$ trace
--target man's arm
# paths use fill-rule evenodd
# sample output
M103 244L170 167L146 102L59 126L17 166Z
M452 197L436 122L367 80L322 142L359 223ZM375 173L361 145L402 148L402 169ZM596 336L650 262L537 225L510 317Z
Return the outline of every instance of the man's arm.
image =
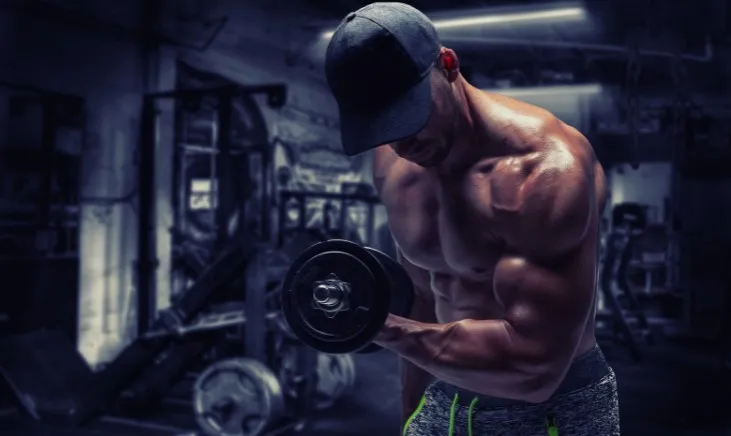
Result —
M502 160L485 178L486 205L483 210L489 231L503 239L507 255L501 259L495 270L493 288L505 311L504 320L463 320L447 324L429 324L390 316L376 342L438 377L457 386L489 395L533 402L544 401L551 396L562 379L574 355L593 301L592 277L585 277L586 286L578 286L567 278L576 272L567 270L561 259L574 252L586 236L595 201L592 165L566 151L562 154L551 153L551 159L532 156ZM587 268L586 275L593 275L591 268Z
M411 277L416 292L409 319L424 323L436 323L435 302L430 287L430 278L428 272L412 264L402 256L399 249L397 257L399 262ZM426 388L433 380L433 376L422 368L406 359L399 357L402 393L402 422L406 421L416 409Z

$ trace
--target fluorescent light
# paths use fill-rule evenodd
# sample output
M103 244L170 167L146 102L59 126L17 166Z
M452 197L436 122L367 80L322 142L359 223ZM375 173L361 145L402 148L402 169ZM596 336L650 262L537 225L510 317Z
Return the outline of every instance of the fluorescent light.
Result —
M484 25L531 21L541 21L557 19L578 18L582 18L586 12L581 8L566 8L564 9L558 9L547 11L542 11L482 16L458 18L441 20L434 21L434 26L438 29L445 29L463 27L471 27Z
M550 96L570 95L574 96L579 95L596 95L602 92L602 86L598 84L582 84L580 85L567 85L551 86L537 87L515 88L493 89L484 89L486 91L511 97Z
M558 19L585 18L585 9L578 7L573 8L566 8L543 11L513 13L484 15L480 16L432 20L436 29L447 29L463 27L471 27L494 24L534 21L542 21ZM322 34L322 38L327 39L331 38L335 31L327 31Z

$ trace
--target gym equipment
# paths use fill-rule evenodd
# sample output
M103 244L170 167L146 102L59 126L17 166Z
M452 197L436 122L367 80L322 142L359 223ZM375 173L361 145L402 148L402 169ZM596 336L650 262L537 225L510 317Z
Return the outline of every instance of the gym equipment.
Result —
M320 229L312 229L297 230L293 229L280 236L281 243L273 254L272 258L267 266L268 272L268 276L280 283L289 268L296 257L306 249L315 243L322 242L328 239L327 234Z
M138 181L138 200L139 234L137 262L137 301L138 337L101 371L93 375L71 344L56 340L54 347L39 347L29 336L8 338L13 344L0 361L6 382L17 387L14 391L29 414L39 420L57 420L76 425L83 423L110 405L123 389L132 385L131 392L139 392L132 383L141 375L152 377L164 367L178 370L191 355L199 355L193 347L176 348L180 335L247 322L246 352L252 345L248 335L264 338L267 317L263 302L252 298L252 307L246 306L247 318L240 315L203 317L191 325L187 324L210 304L211 300L245 273L257 277L253 284L260 285L261 268L249 268L252 261L260 262L255 254L259 248L256 244L266 239L266 234L259 229L250 231L244 216L247 204L238 204L220 188L217 209L223 211L216 219L216 243L204 264L194 258L188 267L197 275L194 283L177 297L169 309L156 313L155 279L158 262L155 246L155 178L157 139L157 102L161 99L195 99L204 97L218 99L219 134L217 162L221 186L229 179L228 154L231 148L232 97L262 93L267 94L269 106L280 107L284 102L285 85L268 85L248 87L226 86L204 89L188 89L144 95L143 104ZM39 349L46 362L44 367L40 357L33 357L26 368L41 367L29 382L27 375L32 371L6 370L11 367L22 368L17 349ZM222 217L229 218L238 205L239 226L233 236L223 231ZM73 362L68 364L56 363L62 358ZM145 371L158 364L162 364L146 375ZM161 380L155 391L168 381ZM51 394L43 392L52 385ZM245 144L255 150L257 145ZM53 374L47 367L53 364Z
M637 246L639 254L639 262L637 262L637 266L644 276L644 294L649 295L655 293L655 276L662 276L660 282L666 287L671 282L669 263L670 263L669 256L671 244L670 237L667 232L666 226L662 224L656 224L654 225L648 225L637 241Z
M630 326L624 309L617 298L615 277L619 268L621 253L625 250L628 240L617 234L610 234L607 239L605 255L601 267L599 277L599 288L604 298L606 309L597 311L596 315L597 329L597 336L600 336L602 324L607 324L606 328L609 332L611 339L620 341L628 350L635 361L639 361L643 358L634 333Z
M642 341L649 345L654 344L654 337L651 331L643 309L627 279L627 273L635 248L637 239L646 225L644 206L637 204L628 203L616 205L612 212L613 230L607 237L604 256L599 275L599 289L602 293L607 309L597 312L596 317L599 326L606 324L611 337L625 346L635 361L641 361L643 356L638 342ZM619 299L620 295L624 298L628 307L624 308ZM597 327L597 336L601 336L602 329Z
M354 386L356 378L355 362L350 354L339 354L335 355L322 353L317 353L316 376L317 380L314 395L314 410L325 410L330 408ZM279 378L285 395L291 398L297 398L300 394L299 386L304 375L299 367L297 354L300 349L299 347L285 347L280 351Z
M141 135L142 141L140 148L138 180L138 219L137 294L138 333L142 334L150 329L151 323L157 318L155 279L158 263L155 238L156 152L159 148L157 125L159 112L157 106L159 100L171 100L180 103L179 108L205 106L211 114L208 132L212 130L215 119L216 129L215 153L208 153L215 161L216 172L209 180L216 179L214 218L212 257L216 257L231 239L247 240L248 243L268 240L267 224L270 211L268 204L261 204L258 229L249 229L251 220L247 213L248 208L245 199L235 199L233 193L233 159L236 152L233 135L233 120L236 109L234 101L244 101L257 94L266 94L268 106L279 108L285 103L286 86L282 84L254 86L237 86L230 83L216 86L195 88L187 85L182 89L146 94L143 99ZM266 154L268 147L246 143L244 148L251 154ZM257 183L264 190L270 178L263 170ZM229 223L235 214L239 224L233 236L229 233ZM265 163L268 156L261 156L260 161ZM176 224L182 217L178 209ZM176 197L175 205L179 205L180 199ZM248 177L254 185L254 177Z
M283 393L276 375L264 364L256 360L248 358L233 358L214 363L198 376L194 388L193 401L196 420L203 432L210 436L254 436L261 435L274 424L283 415L285 406Z
M329 204L329 216L336 208L339 212L337 222L327 222L328 230L341 237L353 240L360 239L359 232L348 225L349 209L357 204L365 205L367 215L364 232L365 238L362 242L366 245L372 245L375 230L374 209L376 205L380 203L380 199L372 193L361 188L357 189L349 184L342 184L340 193L334 192L311 192L288 190L279 190L280 201L278 203L278 234L280 238L292 231L301 231L309 228L307 222L309 203L313 201L323 201ZM292 223L288 213L293 208L297 210L296 217L296 222Z
M414 295L413 284L405 269L392 258L381 251L366 247L369 252L377 257L381 264L385 266L388 272L388 276L391 282L391 288L396 290L404 286L407 290L405 294L399 294L399 298L395 298L391 297L389 301L389 313L405 317L410 315L414 300ZM370 343L365 348L358 350L358 353L372 353L382 350L380 346L374 343Z
M257 254L254 247L248 244L234 240L232 244L220 254L219 258L214 261L200 276L196 282L177 299L174 304L167 309L160 311L158 318L150 331L168 330L172 332L176 332L186 328L186 323L196 315L208 301L213 293L221 287L226 285L242 275L251 261ZM145 338L146 331L140 335ZM151 336L157 336L153 332Z
M298 339L313 349L330 354L344 354L359 351L369 346L382 327L389 312L405 317L409 312L413 302L414 294L413 284L407 274L397 262L377 250L364 247L350 241L334 239L316 244L305 250L293 263L284 278L281 292L283 313L289 327Z
M167 350L163 351L153 364L148 367L134 383L121 392L118 404L123 410L135 413L145 414L154 409L157 401L162 399L190 366L191 361L194 361L211 348L212 342L205 340L196 340L194 341L176 341Z
M7 338L9 349L1 354L9 359L1 361L4 377L10 385L19 386L14 391L30 415L37 419L45 421L60 421L75 425L81 424L108 406L118 393L132 382L154 363L156 358L172 344L182 326L202 309L210 297L222 286L227 284L246 271L248 262L253 257L251 246L235 241L200 276L187 292L178 299L169 310L162 312L153 329L157 331L165 330L172 333L166 335L140 336L129 345L99 373L92 373L70 341L54 340L39 345L35 342L45 337L43 332ZM24 350L34 350L34 355L41 356L20 366L15 370L6 368L16 367ZM26 368L39 368L33 376L33 383L42 386L34 390L26 379L30 371ZM48 394L43 393L49 386L56 386ZM66 379L75 381L72 386L67 385ZM40 396L53 398L45 402ZM52 363L52 369L45 367Z
M221 329L245 324L247 319L243 309L220 312L215 312L201 315L191 322L184 325L166 327L149 331L142 336L146 339L149 339L170 336L175 336L182 337L194 333L217 330ZM275 312L270 312L265 315L266 319L275 322L281 317L279 313Z
M636 203L621 203L615 205L612 210L612 229L626 228L630 230L637 231L644 230L647 225L646 206Z

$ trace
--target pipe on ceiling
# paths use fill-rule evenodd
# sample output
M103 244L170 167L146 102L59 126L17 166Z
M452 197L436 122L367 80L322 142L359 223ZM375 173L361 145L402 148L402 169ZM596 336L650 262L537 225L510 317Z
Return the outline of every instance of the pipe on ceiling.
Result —
M588 43L573 41L556 41L536 40L509 38L481 37L465 37L444 35L440 38L445 43L456 45L508 45L574 49L602 52L608 52L626 55L630 55L630 49L627 47L616 45ZM686 53L680 54L671 52L645 49L639 49L637 53L641 56L654 57L677 58L687 61L706 63L711 61L714 56L713 46L709 38L707 38L704 48L703 54L692 54Z

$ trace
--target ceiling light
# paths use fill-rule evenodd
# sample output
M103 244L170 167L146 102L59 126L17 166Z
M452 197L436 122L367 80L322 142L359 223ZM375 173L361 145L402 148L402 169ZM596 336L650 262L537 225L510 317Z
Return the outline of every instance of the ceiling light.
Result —
M535 87L515 88L493 89L485 89L485 91L512 97L552 96L556 96L569 95L573 96L582 95L596 95L602 93L602 86L598 84L582 84L578 85L567 85L547 86Z
M574 19L585 18L585 9L578 7L540 11L498 14L494 14L459 18L439 19L432 20L436 29L449 29L463 27L474 27L495 24L501 24L521 22L540 21ZM327 31L322 34L323 39L330 39L335 31Z

